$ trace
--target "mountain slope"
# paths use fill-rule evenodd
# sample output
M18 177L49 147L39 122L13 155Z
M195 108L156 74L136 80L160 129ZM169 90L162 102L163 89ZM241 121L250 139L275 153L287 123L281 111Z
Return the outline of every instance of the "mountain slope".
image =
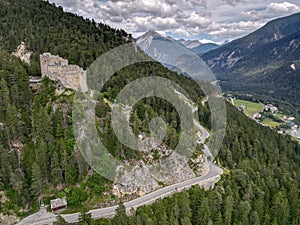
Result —
M203 44L197 47L192 48L191 50L195 52L197 54L201 56L202 55L208 52L216 49L220 47L219 45L212 43L205 43L207 44Z
M197 186L193 187L190 191L175 194L174 196L158 201L152 205L140 207L130 218L127 218L126 213L118 210L117 215L112 221L102 220L100 224L120 225L120 218L128 224L133 225L138 221L142 224L163 224L169 225L180 224L180 220L186 222L181 224L216 224L220 225L227 224L283 224L281 225L299 224L300 220L299 215L299 178L300 169L298 165L300 161L300 149L298 144L290 141L288 136L282 137L274 131L266 127L262 127L254 121L244 115L232 106L228 106L228 117L229 125L224 143L223 148L219 155L220 162L228 169L224 175L220 183L213 189L206 191ZM174 208L179 212L177 217L175 210L169 210Z
M297 61L300 57L300 13L287 17L274 20L270 22L258 30L246 36L207 53L202 56L203 60L207 63L216 75L221 81L221 86L227 91L236 91L249 94L256 94L275 99L287 101L295 106L299 106L300 100L295 101L291 96L299 86L299 76L295 75L295 79L292 79L295 85L289 86L290 76L286 76L286 79L279 78L285 75L279 73L283 71L291 72L299 75L299 69L291 71L290 65L295 64L299 67Z
M69 210L82 207L91 207L106 201L111 202L116 201L112 191L113 182L107 180L93 171L83 158L75 144L72 113L74 91L64 89L60 83L44 78L36 89L30 89L29 76L40 76L39 55L45 51L53 54L57 54L67 59L73 64L88 67L97 57L111 49L130 41L130 36L123 31L113 29L106 25L97 23L72 14L63 12L61 8L40 0L25 0L21 2L16 1L2 0L0 4L1 23L0 42L0 138L0 190L4 200L0 204L0 213L11 214L21 217L30 211L36 211L42 201L48 206L50 199L67 196ZM123 145L118 139L111 125L111 108L109 104L114 101L121 89L129 83L137 79L148 76L159 76L171 80L187 91L194 102L204 97L202 92L192 80L170 71L155 62L131 65L121 70L106 83L103 92L103 96L99 96L96 107L96 121L100 136L112 155L118 160L133 163L141 162L142 159L149 160L153 158L158 161L163 153L157 149L164 147L170 152L175 148L179 140L180 122L178 113L171 104L159 98L148 98L138 102L137 106L133 108L131 124L136 135L142 134L147 135L151 133L149 129L145 124L149 124L153 117L161 115L167 123L167 135L163 142L155 151L150 151L146 153L135 151ZM27 64L11 54L23 40L28 50L32 52L31 63ZM209 125L209 114L206 108L205 119L202 120L203 124ZM143 182L139 184L146 188L151 187ZM133 44L131 51L135 52ZM182 172L184 180L186 174Z
M117 202L111 191L113 184L96 173L85 162L75 145L74 134L72 126L72 106L73 94L69 95L65 93L58 95L55 90L61 85L48 79L43 80L38 91L30 91L28 76L40 74L38 55L46 51L68 58L70 62L87 68L93 60L103 53L126 42L127 37L125 33L69 13L64 13L62 9L40 0L0 0L1 24L0 81L0 188L1 193L0 214L12 214L21 217L38 209L42 199L47 206L51 199L66 196L68 201L68 210L83 210L87 207L103 205L108 201ZM203 220L207 224L241 223L248 219L259 224L259 220L267 224L276 224L280 220L284 224L297 224L299 212L299 145L288 137L283 137L268 128L262 128L229 105L229 118L227 133L220 156L221 161L228 168L220 186L213 191L192 190L190 200L186 191L176 199L170 198L157 203L158 207L152 211L146 206L137 210L142 213L131 223L148 224L196 224ZM147 76L160 76L174 81L187 92L193 101L198 103L200 121L209 128L211 120L208 104L201 105L203 94L192 80L169 71L155 62L134 65L121 70L108 82L96 106L96 121L100 136L112 155L119 159L141 160L142 156L140 152L130 150L119 142L111 125L109 103L115 99L120 89L134 80ZM150 133L148 125L152 118L159 116L170 123L167 132L166 146L175 147L180 134L180 122L178 114L172 105L162 99L148 98L138 103L132 114L131 124L135 134ZM28 48L33 53L30 65L23 63L11 54L23 40ZM114 219L115 224L129 224L125 212ZM82 223L91 224L89 216L82 216ZM153 158L159 157L154 150Z
M277 19L272 21L268 23L264 26L256 31L246 36L231 42L222 46L218 49L212 52L205 54L202 58L209 62L209 65L213 65L210 60L217 57L221 56L220 60L221 59L226 59L226 55L227 56L231 55L234 50L236 55L235 56L244 55L248 52L250 52L260 46L279 40L283 38L291 35L296 32L300 30L300 13L299 13L286 17ZM219 63L224 69L227 66L226 61L219 61Z
M68 59L71 64L76 64L84 68L88 66L99 56L110 49L126 42L131 37L125 31L114 29L102 23L97 23L93 20L84 19L83 17L69 13L65 13L61 7L57 7L45 1L37 0L28 1L0 0L0 48L11 53L17 49L21 42L25 42L27 49L33 52L31 59L36 68L37 76L39 72L39 54L46 52L50 52L55 55L59 55L64 58ZM43 13L39 12L42 8Z
M144 48L149 48L154 41L159 41L168 42L174 44L179 45L183 47L187 48L184 44L170 37L165 37L161 35L158 32L151 30L141 36L136 39L137 44L140 46L144 46Z
M80 204L95 194L101 196L103 191L112 186L110 182L96 175L87 177L90 168L75 147L74 133L72 129L72 101L73 93L59 95L56 91L61 85L48 79L43 80L36 89L30 90L29 76L41 76L39 54L46 52L50 52L66 58L71 62L86 68L100 55L112 48L126 43L129 36L123 31L114 29L104 24L97 24L92 20L88 20L70 13L63 12L62 8L57 7L45 1L37 0L26 0L22 1L8 0L0 0L0 9L0 109L0 189L2 198L0 204L0 216L2 221L2 213L21 217L30 211L39 210L39 205L44 198L45 204L49 204L50 199L62 194L68 198L70 206ZM28 51L33 52L30 64L24 63L11 54L24 41ZM84 188L72 186L86 180L89 184ZM68 194L63 191L68 186L69 188ZM102 110L106 106L102 101ZM0 223L9 224L6 220Z
M165 66L171 70L180 72L176 66L178 62L175 56L178 54L178 51L187 52L187 53L190 51L185 45L174 39L170 37L165 37L154 31L149 31L144 34L138 38L136 40L137 45L148 55L153 58L160 62ZM163 62L172 62L172 65L167 65Z

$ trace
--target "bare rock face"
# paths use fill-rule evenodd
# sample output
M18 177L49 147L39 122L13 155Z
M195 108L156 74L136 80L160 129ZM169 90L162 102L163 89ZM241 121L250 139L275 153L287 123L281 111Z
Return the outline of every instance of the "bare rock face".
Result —
M142 195L156 189L160 187L160 186L151 173L150 168L141 161L138 164L131 169L121 166L119 167L117 172L117 176L113 189L113 194L119 197L121 197L125 195L129 195L138 193Z
M19 220L19 218L13 215L5 215L1 213L0 214L0 224L11 225L17 223ZM8 200L8 199L5 194L4 191L0 191L0 202L3 203L7 202Z
M24 63L30 64L30 59L32 52L26 50L26 46L24 42L22 42L17 48L17 50L11 54L21 59L21 61L26 62Z
M207 161L205 157L200 157L196 160L199 164L199 168L197 170L197 175L190 167L188 161L184 157L174 151L169 157L163 160L159 160L159 162L152 165L146 164L141 160L136 166L132 167L120 166L118 169L113 189L113 194L119 197L122 197L126 195L137 194L137 192L140 196L158 189L163 185L169 185L191 179L206 173L207 171L208 165Z
M0 191L0 202L3 203L7 202L8 200L4 192L5 191Z
M0 217L0 224L11 225L12 225L18 222L19 220L19 218L15 216L9 215L3 215L1 212Z
M60 81L62 85L66 88L69 88L75 90L87 91L86 71L83 70L83 69L76 65L69 65L68 60L62 58L58 56L51 55L51 53L45 53L41 55L40 56L41 72L43 77L47 77L52 80L56 80Z
M296 69L296 65L295 64L291 64L290 67L294 72Z
M196 177L196 175L193 171L189 166L188 164L188 160L183 156L177 153L178 152L173 152L171 156L162 161L158 164L153 166L152 171L157 180L159 180L163 182L163 183L167 185L176 183Z
M207 173L208 169L208 163L205 154L194 154L193 158L189 158L189 154L185 155L182 155L175 150L169 149L161 142L162 139L159 135L158 138L153 136L149 137L145 134L142 133L138 135L138 148L142 155L142 160L132 163L126 161L121 165L118 166L114 182L113 190L113 194L119 197L123 197L127 195L134 195L139 194L140 196L154 191L162 187L188 180ZM124 110L127 121L129 121L130 114L130 110L127 106L128 110ZM185 149L187 153L193 149Z
M193 170L197 176L200 176L207 173L209 168L209 166L207 162L207 156L205 155L200 155L195 158L191 158L189 161L189 165Z

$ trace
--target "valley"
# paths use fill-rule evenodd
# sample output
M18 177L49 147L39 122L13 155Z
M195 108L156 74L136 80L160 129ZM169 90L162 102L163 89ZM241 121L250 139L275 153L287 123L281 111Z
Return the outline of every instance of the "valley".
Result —
M228 100L231 104L247 115L247 116L263 126L266 126L272 128L280 134L285 135L290 135L296 139L300 140L300 131L299 126L295 120L296 118L291 115L286 115L282 112L279 111L277 107L271 104L265 105L261 103L235 99L236 98L229 97Z
M299 100L298 96L299 84L299 69L300 43L299 28L300 14L297 13L290 16L271 21L256 31L222 46L201 56L204 61L208 64L217 77L224 92L229 92L242 95L249 94L262 101L270 102L280 106L298 117Z

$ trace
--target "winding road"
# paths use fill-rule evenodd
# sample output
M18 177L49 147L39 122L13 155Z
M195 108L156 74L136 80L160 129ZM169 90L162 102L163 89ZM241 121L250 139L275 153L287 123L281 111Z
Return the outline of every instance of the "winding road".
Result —
M140 206L150 204L154 202L159 199L169 196L175 193L180 191L187 190L194 185L198 184L207 189L213 187L216 182L221 178L220 176L223 172L223 170L215 165L212 160L208 160L209 165L208 172L204 175L172 185L165 187L153 192L138 198L125 203L124 204L128 213L132 208L135 209ZM56 215L51 213L46 212L46 210L42 209L37 213L30 216L22 220L18 225L41 225L48 224L52 225L56 219ZM115 216L115 211L118 206L111 206L113 207L102 208L91 210L89 211L94 219L100 218L111 217ZM194 120L194 124L201 130L202 135L198 142L204 144L206 140L210 135L198 122ZM80 213L75 213L73 214L68 214L62 215L65 220L70 223L74 222L78 222L79 217ZM204 145L204 152L206 156L212 158L212 154L206 145Z

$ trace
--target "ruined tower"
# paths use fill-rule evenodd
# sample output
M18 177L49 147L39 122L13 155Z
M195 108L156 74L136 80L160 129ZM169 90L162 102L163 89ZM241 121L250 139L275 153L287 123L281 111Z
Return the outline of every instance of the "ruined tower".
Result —
M87 86L86 73L83 69L76 65L69 65L68 60L62 58L58 56L51 55L51 53L45 53L41 55L40 56L40 61L42 77L47 77L52 80L56 80L60 81L65 88L69 88L74 90L78 90L79 88L83 91L87 91Z

